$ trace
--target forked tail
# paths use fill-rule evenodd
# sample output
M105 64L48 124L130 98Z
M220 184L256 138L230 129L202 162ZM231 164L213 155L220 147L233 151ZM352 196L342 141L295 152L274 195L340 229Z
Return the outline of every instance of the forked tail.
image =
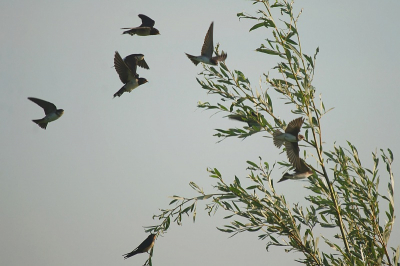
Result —
M199 61L195 60L196 56L195 56L185 53L190 60L197 66L199 63Z

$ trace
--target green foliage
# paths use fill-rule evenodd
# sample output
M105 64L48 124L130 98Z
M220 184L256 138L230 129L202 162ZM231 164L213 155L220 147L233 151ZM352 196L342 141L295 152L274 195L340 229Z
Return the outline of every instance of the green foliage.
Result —
M316 88L312 85L318 48L313 55L303 54L297 23L300 15L293 15L293 2L278 0L271 4L266 0L252 0L262 7L255 16L243 13L236 14L241 19L251 19L257 22L249 31L269 32L265 43L255 50L264 56L279 57L281 61L273 69L273 75L264 74L267 89L260 91L252 88L249 80L242 71L229 69L227 64L221 62L219 67L204 65L203 78L196 78L199 85L210 94L217 94L221 100L214 104L207 102L199 102L197 107L225 113L225 117L243 122L243 128L217 129L215 136L224 139L230 137L245 138L264 131L271 135L275 129L285 129L287 123L274 113L272 92L276 92L296 117L301 116L306 119L304 124L306 148L303 159L314 172L309 178L307 188L310 194L306 198L308 206L292 205L286 201L285 196L276 193L271 175L275 165L271 166L260 158L259 162L247 161L249 173L247 177L253 184L244 188L236 175L232 183L226 183L217 168L207 169L214 180L216 193L206 193L192 181L190 185L200 196L188 198L173 195L169 209L161 209L161 213L152 217L161 221L158 225L146 227L146 231L161 234L167 231L172 222L182 226L183 216L191 216L195 222L198 200L206 200L205 210L210 215L221 209L228 214L224 217L229 223L218 230L234 235L244 232L258 232L259 239L266 241L266 249L272 246L283 247L289 252L296 251L302 254L298 262L308 265L398 265L400 248L388 248L388 242L395 218L394 211L394 179L391 166L393 161L393 155L390 149L372 154L373 169L368 169L362 165L356 148L349 141L346 147L335 146L331 152L323 148L321 121L324 116L330 109L326 110L321 98L316 99ZM378 192L381 177L378 173L380 158L385 165L388 193L384 196ZM333 239L322 235L322 239L332 250L319 248L320 238L315 236L317 228L318 232L328 230L336 232ZM311 157L315 158L315 168L307 161ZM277 162L289 169L291 165L286 162ZM383 220L381 208L387 209ZM217 45L215 52L219 53Z

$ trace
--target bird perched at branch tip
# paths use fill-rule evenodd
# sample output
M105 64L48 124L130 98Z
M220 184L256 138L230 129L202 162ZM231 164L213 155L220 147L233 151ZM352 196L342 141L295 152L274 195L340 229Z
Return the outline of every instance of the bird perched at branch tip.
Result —
M124 259L126 259L140 253L144 253L149 251L154 245L155 240L156 236L155 234L150 234L139 246L132 251L123 255L124 257Z

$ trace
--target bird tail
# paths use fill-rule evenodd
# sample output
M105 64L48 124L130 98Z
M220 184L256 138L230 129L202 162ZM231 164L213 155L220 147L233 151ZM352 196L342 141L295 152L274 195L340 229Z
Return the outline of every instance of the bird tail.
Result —
M121 28L124 29L129 29L125 31L121 34L130 34L132 36L136 33L134 29L128 28Z
M120 97L125 91L124 85L120 90L119 90L113 95L115 99L116 96Z
M288 173L285 173L282 177L277 183L290 179L291 179L292 175Z
M227 57L227 54L223 52L222 53L222 54L218 56L214 57L214 58L217 62L220 61L225 61Z
M197 66L199 63L199 61L195 60L196 59L193 59L197 57L186 53L185 53L190 60Z
M278 138L279 136L283 134L280 130L275 130L273 134L273 141L275 146L279 148L283 145L284 141L284 140Z
M125 259L129 258L139 253L137 250L135 250L129 253L124 254L123 257L124 255L124 259Z
M42 128L45 129L46 129L48 123L43 123L41 119L36 119L38 120L31 120Z

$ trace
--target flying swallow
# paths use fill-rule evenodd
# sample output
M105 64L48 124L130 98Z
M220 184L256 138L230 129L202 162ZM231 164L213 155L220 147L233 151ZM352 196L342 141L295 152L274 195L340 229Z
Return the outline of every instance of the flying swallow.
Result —
M294 180L299 179L303 179L307 178L313 174L313 170L312 172L310 169L301 158L300 160L300 168L295 168L295 173L291 174L287 173L285 173L282 177L278 182L278 183L289 179L293 179Z
M132 28L121 28L124 29L128 29L128 30L123 32L123 34L129 34L132 36L136 34L136 35L143 36L154 35L158 35L160 34L158 30L159 29L154 28L155 22L155 21L145 15L141 14L137 15L141 18L142 22L142 23L140 26Z
M284 133L279 130L275 130L273 134L273 141L276 147L280 148L284 142L289 162L297 169L301 169L301 160L299 156L299 150L298 142L304 139L303 135L299 134L301 128L305 118L300 117L291 121L287 126Z
M136 72L137 65L140 65L136 62L140 61L144 61L142 56L132 55L131 54L132 58L125 58L125 62L116 50L114 58L114 66L119 76L121 81L125 85L121 89L114 94L114 97L118 96L119 97L125 92L130 92L134 89L143 84L149 82L144 78L139 78L139 76ZM138 60L139 56L143 59ZM144 65L148 67L147 64Z
M47 115L43 118L41 119L31 120L35 123L38 124L41 128L46 129L48 123L56 120L62 116L65 110L61 109L57 109L57 108L54 104L37 98L29 97L28 98L28 99L37 104L44 109L45 115Z
M199 56L194 56L186 53L187 57L196 65L201 62L206 64L217 65L219 61L224 61L227 57L227 53L226 55L223 51L221 55L218 55L212 58L212 55L214 50L213 41L213 22L212 22L205 37L203 46L201 51L201 55Z
M139 246L132 251L123 255L124 257L124 259L126 259L140 253L148 252L154 245L155 240L156 236L155 234L150 234Z
M123 59L123 60L128 67L130 67L136 74L137 68L137 66L141 67L145 69L149 69L149 67L145 60L144 59L144 55L142 54L131 54ZM139 77L137 73L136 75L137 79Z

